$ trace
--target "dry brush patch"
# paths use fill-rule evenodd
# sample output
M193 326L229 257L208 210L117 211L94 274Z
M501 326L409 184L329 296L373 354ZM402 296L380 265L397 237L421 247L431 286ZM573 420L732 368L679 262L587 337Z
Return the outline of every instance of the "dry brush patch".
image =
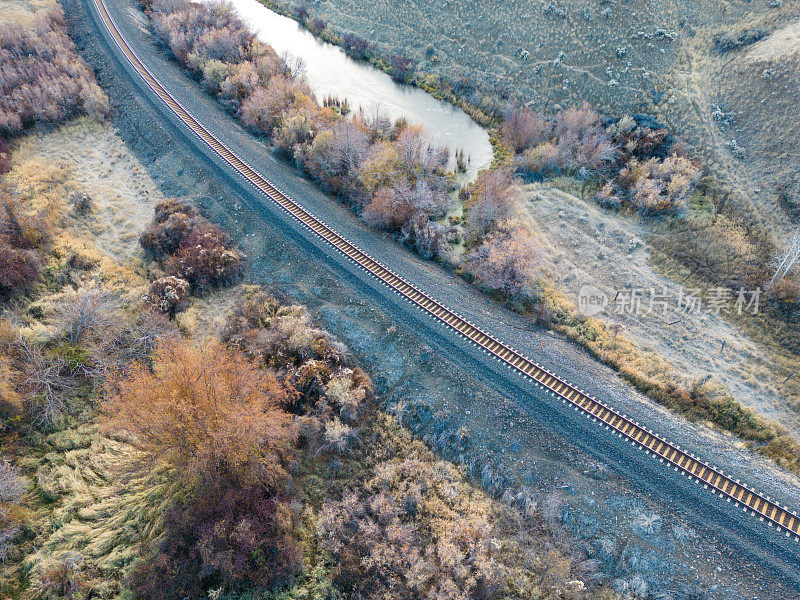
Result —
M108 99L97 84L87 64L76 55L74 45L67 34L65 16L59 4L52 2L37 14L32 27L0 23L0 107L0 135L7 136L15 135L36 123L61 123L81 113L85 113L98 118L105 118L109 111Z

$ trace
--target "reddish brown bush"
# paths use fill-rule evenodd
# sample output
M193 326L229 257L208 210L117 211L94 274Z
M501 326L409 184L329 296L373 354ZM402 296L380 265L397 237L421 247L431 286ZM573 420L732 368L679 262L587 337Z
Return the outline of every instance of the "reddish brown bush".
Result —
M166 266L169 273L174 276L188 281L194 290L202 292L214 286L229 285L238 280L243 273L242 255L236 250L231 248L226 234L216 226L205 223L200 225L182 240L175 253L167 259Z
M342 36L341 45L346 53L357 60L365 60L367 57L367 50L369 46L368 42L359 36L352 33L347 33Z
M50 239L50 232L46 221L37 214L26 210L21 205L23 200L8 186L0 186L0 295L6 296L27 290L38 281L42 273L43 259L42 250Z
M108 394L103 406L106 427L126 430L135 436L142 448L154 456L176 467L177 472L195 485L216 487L249 486L276 491L287 476L284 464L292 458L295 433L289 416L280 409L288 392L272 375L254 366L242 357L213 344L196 347L184 342L165 342L154 352L152 369L140 364L133 364L124 375L110 378L107 388Z
M401 181L396 186L380 188L375 194L371 202L364 210L362 216L367 224L384 229L393 230L398 229L407 223L416 212L414 191L407 181Z
M67 34L63 10L53 2L37 14L34 28L30 30L11 24L0 24L0 135L12 135L37 122L59 123L80 113L86 113L103 119L109 112L108 100L97 84L91 71L84 61L76 55L74 45Z
M160 258L173 253L177 250L180 244L198 225L198 220L180 212L169 215L163 222L156 222L149 225L141 234L139 240L142 247L154 258Z
M205 222L199 214L195 206L180 199L172 198L159 202L156 206L154 220L140 235L140 244L152 257L159 258L174 253L183 239L200 224Z
M391 76L400 81L407 81L413 71L414 65L414 61L410 58L401 54L394 54L389 58L390 70Z
M5 295L24 292L40 279L42 267L38 253L28 250L21 250L0 244L0 294Z
M574 107L557 113L552 124L552 130L540 124L531 116L525 117L512 111L509 127L509 143L519 146L528 139L535 139L541 135L541 139L539 145L530 145L516 159L517 168L534 173L567 172L576 172L582 169L590 172L602 170L611 166L616 155L616 151L605 129L601 124L599 115L586 104L579 108Z
M165 539L159 551L138 563L130 576L130 585L138 597L144 600L179 600L208 597L208 590L221 588L227 591L263 591L298 569L300 562L298 540L290 533L297 515L293 514L286 503L250 489L206 490L202 498L196 497L187 502L174 504L165 514Z

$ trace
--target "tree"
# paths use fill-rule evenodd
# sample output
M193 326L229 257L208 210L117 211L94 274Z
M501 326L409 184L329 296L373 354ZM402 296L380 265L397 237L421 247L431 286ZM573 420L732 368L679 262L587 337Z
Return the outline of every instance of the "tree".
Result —
M521 153L549 139L551 132L551 127L542 116L526 106L511 105L506 111L501 131L501 139L506 144L517 154Z
M174 499L166 512L164 543L146 560L139 562L131 576L131 585L141 598L179 600L188 597L205 597L210 587L228 590L261 589L298 568L298 552L294 531L296 516L287 501L290 477L286 468L295 459L297 432L291 416L282 409L290 392L272 373L259 368L240 354L227 351L214 342L196 346L184 341L163 342L152 356L152 368L136 363L125 374L110 378L102 408L103 428L128 431L144 452L174 467L187 492Z
M517 209L522 198L520 189L510 168L500 168L481 172L469 190L467 220L467 231L470 238L474 240L480 239L484 235L499 221L509 219Z

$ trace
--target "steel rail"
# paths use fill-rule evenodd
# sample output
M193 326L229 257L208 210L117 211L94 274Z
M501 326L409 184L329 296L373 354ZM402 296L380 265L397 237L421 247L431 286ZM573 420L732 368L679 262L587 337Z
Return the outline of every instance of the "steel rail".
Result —
M212 134L161 85L124 38L107 9L104 0L93 0L103 24L126 59L151 90L167 105L177 118L238 174L300 223L361 268L423 311L511 369L523 375L589 418L603 425L607 430L656 458L661 462L705 487L739 508L757 517L778 531L795 540L800 539L800 517L793 511L743 483L724 474L722 470L711 466L673 444L594 397L577 388L484 331L420 290L374 259L315 217L245 162Z

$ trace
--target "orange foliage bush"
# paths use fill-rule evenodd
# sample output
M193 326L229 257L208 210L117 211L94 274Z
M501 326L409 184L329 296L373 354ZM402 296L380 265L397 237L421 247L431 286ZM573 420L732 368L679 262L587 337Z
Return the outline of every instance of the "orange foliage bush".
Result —
M106 428L128 430L148 453L174 466L177 472L192 482L203 485L252 486L278 490L287 477L286 465L292 458L296 433L289 415L280 408L287 398L287 390L269 373L256 367L239 355L227 351L214 343L198 347L185 342L170 341L159 345L152 358L152 369L140 364L133 364L124 375L111 378L107 385L107 397L102 406Z

